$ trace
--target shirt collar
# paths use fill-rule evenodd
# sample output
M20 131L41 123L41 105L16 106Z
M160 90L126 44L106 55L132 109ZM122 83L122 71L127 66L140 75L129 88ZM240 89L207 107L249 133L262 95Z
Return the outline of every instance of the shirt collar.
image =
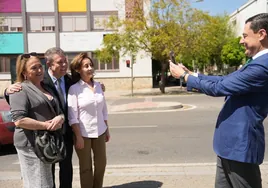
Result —
M268 53L268 49L265 49L259 52L251 58L253 59L253 60L263 55Z
M80 85L83 85L88 86L88 84L81 79L79 81ZM94 85L94 89L96 86L95 81L93 81Z
M53 76L50 69L48 69L48 73L54 84L55 84L55 83L57 80L57 78ZM64 81L64 76L63 76L60 78L63 83Z

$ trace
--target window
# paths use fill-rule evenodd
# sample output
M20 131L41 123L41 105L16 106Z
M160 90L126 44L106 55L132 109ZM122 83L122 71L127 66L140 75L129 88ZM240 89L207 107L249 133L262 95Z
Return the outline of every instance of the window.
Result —
M18 16L14 16L10 17L6 17L2 20L1 21L0 26L0 30L3 32L22 32L23 29L22 24L22 17Z
M29 16L29 31L32 32L51 32L55 31L55 20L54 16Z
M111 16L118 16L118 12L92 12L92 22L93 22L92 26L92 30L112 30L112 28L109 28L105 25L108 23Z
M66 15L62 15L61 18L61 31L86 31L87 29L87 19L86 15L74 15L70 16Z
M119 70L119 59L115 57L111 59L113 60L109 63L103 63L101 62L97 59L95 54L93 52L92 54L92 59L94 63L94 66L95 70L100 71L110 71Z
M2 56L0 56L0 73L6 73L10 72L10 57Z

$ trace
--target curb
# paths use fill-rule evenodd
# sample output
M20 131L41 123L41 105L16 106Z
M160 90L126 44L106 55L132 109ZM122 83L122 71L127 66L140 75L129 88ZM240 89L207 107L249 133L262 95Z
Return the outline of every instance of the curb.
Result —
M144 102L138 103L133 102L131 103L123 104L121 105L111 106L111 110L110 112L116 113L116 112L120 113L121 112L132 112L149 111L154 111L167 110L171 110L183 108L183 105L180 103L176 102L152 102L151 105L156 105L152 107L146 107L146 103L142 104ZM138 104L141 106L136 107L134 106ZM142 106L143 104L144 106L144 107Z

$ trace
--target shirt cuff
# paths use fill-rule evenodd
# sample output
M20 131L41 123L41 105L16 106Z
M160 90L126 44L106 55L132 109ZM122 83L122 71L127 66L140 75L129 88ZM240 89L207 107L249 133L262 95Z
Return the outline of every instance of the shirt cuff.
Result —
M193 73L192 75L196 77L198 77L198 73Z

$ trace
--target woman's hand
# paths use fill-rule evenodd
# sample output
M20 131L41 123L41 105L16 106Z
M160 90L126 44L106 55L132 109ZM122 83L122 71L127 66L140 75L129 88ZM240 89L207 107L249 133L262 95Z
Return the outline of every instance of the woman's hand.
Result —
M107 128L105 135L105 142L109 142L110 138L109 128Z
M55 117L51 120L45 122L50 124L47 126L47 130L55 131L56 130L61 128L63 123L64 123L64 117L63 119L62 115L59 115Z
M82 136L76 136L75 143L75 147L78 149L83 149L84 147L84 140Z

